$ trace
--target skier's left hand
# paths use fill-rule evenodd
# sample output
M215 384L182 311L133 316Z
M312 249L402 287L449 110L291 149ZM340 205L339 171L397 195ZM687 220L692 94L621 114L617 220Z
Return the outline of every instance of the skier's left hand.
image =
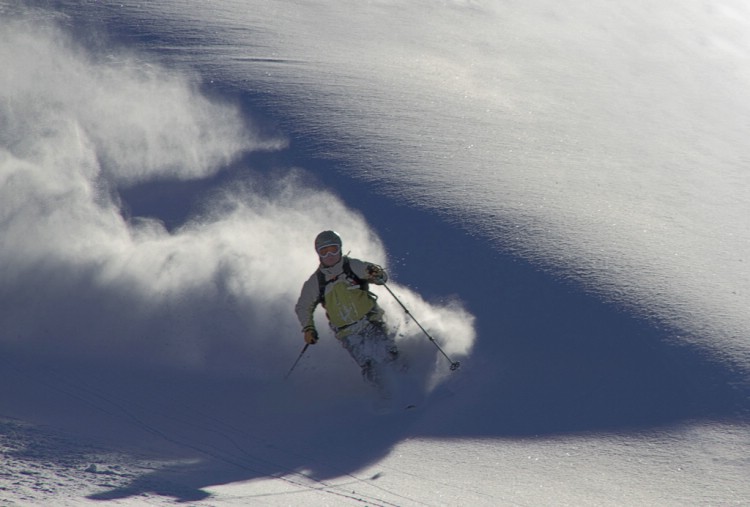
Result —
M368 277L368 281L369 281L378 285L383 285L387 280L387 275L383 268L377 265L371 264L367 266Z

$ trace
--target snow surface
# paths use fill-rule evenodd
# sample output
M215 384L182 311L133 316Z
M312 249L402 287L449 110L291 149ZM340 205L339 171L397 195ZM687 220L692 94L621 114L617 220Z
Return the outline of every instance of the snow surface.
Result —
M251 505L740 505L750 503L750 400L749 225L750 11L742 2L572 2L261 2L147 2L0 2L0 250L0 505L146 504ZM302 282L316 266L311 239L323 228L338 229L352 255L387 264L393 290L461 369L455 372L388 293L377 290L412 373L403 383L418 408L378 415L354 365L330 335L308 350L287 382L282 379L303 346L292 308Z

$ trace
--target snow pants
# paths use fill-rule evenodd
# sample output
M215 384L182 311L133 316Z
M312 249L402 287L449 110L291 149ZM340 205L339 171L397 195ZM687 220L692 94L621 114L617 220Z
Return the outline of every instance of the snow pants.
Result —
M382 323L378 322L368 322L364 327L351 334L340 339L343 346L362 369L362 374L365 380L382 391L386 386L385 372L388 368L392 368L398 357L398 350L394 340L386 331Z

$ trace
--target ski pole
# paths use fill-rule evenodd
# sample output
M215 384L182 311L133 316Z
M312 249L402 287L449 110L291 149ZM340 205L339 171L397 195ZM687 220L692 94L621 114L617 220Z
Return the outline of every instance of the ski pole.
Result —
M457 370L460 366L460 362L456 361L452 361L451 359L443 350L434 339L414 317L411 313L406 307L387 285L383 284L386 289L393 297L403 309L408 316L412 318L412 319L427 337L435 346L439 351L450 363L450 370L453 371Z
M306 351L310 344L306 343L296 360L286 375L285 374L284 380L285 380L290 376L292 372L296 367L299 362Z

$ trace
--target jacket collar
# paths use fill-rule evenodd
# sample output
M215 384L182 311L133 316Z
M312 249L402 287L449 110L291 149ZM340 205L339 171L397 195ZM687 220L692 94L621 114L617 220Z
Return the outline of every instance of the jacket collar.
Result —
M342 255L341 259L335 264L329 267L325 266L321 263L319 269L327 278L331 278L339 276L343 273L344 256Z

